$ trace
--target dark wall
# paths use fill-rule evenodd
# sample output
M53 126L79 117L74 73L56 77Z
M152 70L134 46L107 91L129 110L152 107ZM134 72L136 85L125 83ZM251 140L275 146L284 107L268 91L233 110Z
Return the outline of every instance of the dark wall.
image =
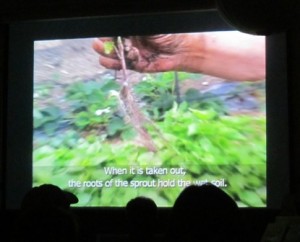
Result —
M87 1L81 0L76 1L68 0L55 0L47 1L25 0L9 0L11 1L0 2L0 16L2 20L7 22L14 21L34 19L46 19L78 17L107 15L116 14L138 13L155 12L160 12L182 10L190 10L214 8L215 4L215 0L203 0L199 1L195 0L190 0L183 2L179 0L173 0L172 2L165 0L146 0L142 1L134 0L91 0Z
M2 118L5 111L4 109L5 105L4 106L5 98L5 92L4 92L6 84L5 79L6 81L8 63L7 62L8 55L7 54L8 40L7 35L8 37L8 26L3 24L0 24L0 118L0 172L0 208L2 208L4 204L4 190L5 172L4 174L5 167L5 163L4 142L3 142L5 134L4 123L4 118Z
M295 23L299 23L287 32L288 40L288 50L287 52L288 56L288 60L289 86L289 95L290 117L290 128L291 138L290 142L291 150L291 182L292 190L296 192L300 193L300 151L299 147L300 141L300 99L299 95L300 91L300 44L300 19L299 14L295 20Z

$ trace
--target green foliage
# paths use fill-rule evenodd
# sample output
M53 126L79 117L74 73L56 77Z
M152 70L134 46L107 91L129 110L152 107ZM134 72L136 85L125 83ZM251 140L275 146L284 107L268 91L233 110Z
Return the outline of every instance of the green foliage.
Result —
M105 181L112 179L132 180L167 179L174 179L179 177L158 175L150 177L146 175L105 175L103 168L111 166L117 167L136 166L184 167L187 173L184 177L185 180L197 180L225 178L228 183L227 191L244 205L257 206L262 206L266 201L265 193L261 194L257 191L265 186L265 141L265 121L263 117L258 117L254 119L245 116L229 117L218 117L214 110L204 111L189 109L184 105L179 107L175 106L166 113L164 121L158 123L161 134L152 133L156 143L160 148L157 153L148 152L143 148L130 143L115 144L103 143L99 137L90 136L85 139L80 139L71 149L66 146L60 145L57 149L47 145L36 149L34 153L37 167L41 165L51 168L48 175L43 177L63 176L65 185L69 179L83 180L96 180L100 178ZM109 189L102 188L100 194L95 191L87 192L83 191L87 204L96 206L100 204L120 206L124 205L126 201L137 194L150 195L159 198L160 205L171 205L181 189L177 187L170 189L149 189L141 188L137 189L131 188L121 189L114 187ZM77 190L73 190L80 198L83 194ZM40 182L38 177L35 182ZM99 197L98 201L94 196ZM159 137L163 134L163 139ZM62 169L54 168L58 166ZM120 193L120 196L115 195Z
M153 124L149 123L146 127L158 149L157 152L151 152L141 146L133 127L126 124L120 111L117 98L111 96L111 90L119 91L119 86L115 80L105 79L98 81L75 82L67 87L65 97L67 108L53 106L43 107L35 104L34 117L35 128L44 130L48 136L36 137L34 147L34 184L46 183L55 180L60 187L71 190L79 197L79 206L124 206L129 199L139 195L152 197L159 206L171 206L183 187L174 187L138 188L128 187L121 189L117 187L91 187L69 188L67 182L71 180L82 181L95 181L100 180L104 183L113 179L120 179L129 183L132 181L173 180L199 181L225 179L227 184L226 191L237 200L240 206L262 206L266 204L266 121L264 113L253 116L242 115L232 116L225 115L223 104L220 99L209 99L199 102L203 97L195 90L191 90L185 93L182 104L176 103L176 99L174 83L174 73L160 73L153 75L147 75L145 79L134 86L144 111L152 118ZM116 175L105 173L104 167L133 167L137 168L156 167L170 168L181 167L187 171L185 175L132 174ZM188 78L195 78L194 74L184 73L178 73L179 81ZM55 133L64 123L68 126ZM56 127L47 128L51 124Z
M35 108L33 112L34 123L34 127L35 129L39 129L40 128L44 130L44 132L48 134L48 135L52 135L58 127L59 126L59 122L62 118L62 112L60 108L55 106L47 106L49 107L41 108Z
M191 107L201 109L213 109L218 112L217 113L221 114L225 114L227 110L222 100L217 96L212 96L208 95L205 93L203 94L199 92L200 91L194 88L189 88L184 95L183 99L190 104Z
M107 123L112 114L108 108L115 107L118 105L115 99L109 97L109 91L118 89L118 86L116 82L112 80L104 80L96 82L98 81L77 82L69 86L66 92L66 97L69 101L72 109L71 118L74 122L75 126L81 129L87 128L89 126L91 127ZM100 113L97 116L97 110ZM101 110L106 110L101 112Z
M160 73L153 76L149 75L141 82L134 86L135 91L140 98L146 105L145 110L151 115L153 119L157 120L161 119L165 111L169 110L172 106L175 99L172 88L174 80L174 72L167 72L165 73Z

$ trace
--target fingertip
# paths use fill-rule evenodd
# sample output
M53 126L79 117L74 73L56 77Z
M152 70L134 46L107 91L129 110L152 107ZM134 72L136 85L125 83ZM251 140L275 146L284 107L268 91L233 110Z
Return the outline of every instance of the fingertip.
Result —
M100 65L101 65L109 69L111 69L120 70L121 68L121 64L119 60L114 59L102 56L101 56L99 60Z
M96 52L101 53L104 51L104 47L103 43L99 38L95 38L92 43L92 47Z

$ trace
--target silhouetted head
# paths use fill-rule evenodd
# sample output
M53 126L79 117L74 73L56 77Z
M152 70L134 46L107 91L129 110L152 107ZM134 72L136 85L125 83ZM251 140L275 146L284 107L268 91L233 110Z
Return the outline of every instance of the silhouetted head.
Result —
M126 211L128 220L130 224L130 229L137 232L143 232L143 231L147 230L151 233L151 230L155 225L157 217L157 206L155 202L151 199L146 197L141 196L133 199L128 202L126 206Z
M237 205L235 201L225 192L221 189L210 183L208 183L201 186L193 185L185 188L178 197L175 202L174 206L174 210L193 210L193 214L195 211L199 212L204 213L212 210L220 212L224 211L226 213L230 213L237 209Z
M176 232L174 233L189 234L197 238L201 238L207 240L207 238L211 238L218 234L223 234L230 226L234 226L233 223L235 217L238 210L238 207L236 203L226 192L212 184L208 183L200 186L194 185L185 188L178 197L175 202L172 212L173 228L170 229ZM212 234L211 231L215 231Z
M73 193L65 191L61 189L57 186L50 184L44 184L37 187L34 187L25 194L21 204L21 209L30 209L34 208L51 206L58 207L65 209L69 208L71 204L74 204L78 202L78 198Z

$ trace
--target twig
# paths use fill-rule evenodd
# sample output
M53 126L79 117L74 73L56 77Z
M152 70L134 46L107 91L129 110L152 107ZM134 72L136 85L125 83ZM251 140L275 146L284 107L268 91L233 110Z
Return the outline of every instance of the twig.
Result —
M121 102L120 105L124 110L127 120L133 127L137 132L139 136L141 144L151 151L156 153L156 148L151 137L146 129L144 125L147 119L141 111L134 95L132 88L129 84L129 80L128 79L126 63L125 59L124 48L121 37L117 37L117 46L116 51L117 55L121 62L122 70L122 77L121 84L122 82L122 87L120 91L120 96L119 101Z
M119 35L117 38L117 46L118 46L116 50L117 55L121 62L122 69L123 81L123 85L127 85L128 80L127 69L125 58L124 52L124 48L121 37Z

